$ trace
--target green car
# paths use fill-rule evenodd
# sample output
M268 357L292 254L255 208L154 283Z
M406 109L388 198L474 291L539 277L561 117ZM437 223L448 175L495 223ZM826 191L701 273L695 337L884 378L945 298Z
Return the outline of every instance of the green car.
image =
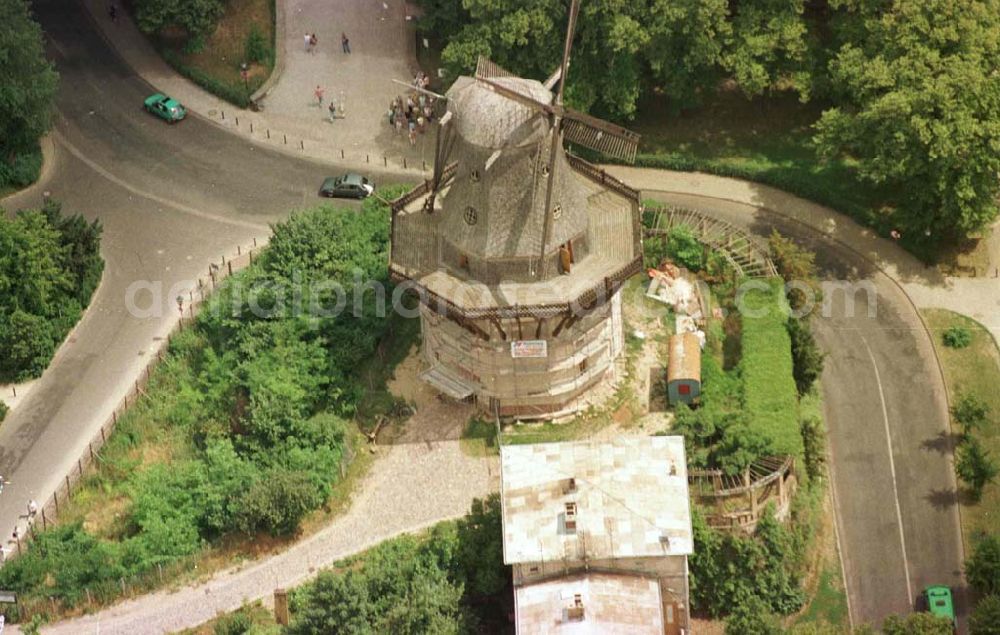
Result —
M186 109L179 102L172 98L161 93L157 93L145 99L144 104L144 109L149 112L163 119L169 123L174 123L183 119L186 115Z
M953 624L953 628L957 626L951 589L943 585L932 585L927 587L924 592L928 611L933 615L946 618Z

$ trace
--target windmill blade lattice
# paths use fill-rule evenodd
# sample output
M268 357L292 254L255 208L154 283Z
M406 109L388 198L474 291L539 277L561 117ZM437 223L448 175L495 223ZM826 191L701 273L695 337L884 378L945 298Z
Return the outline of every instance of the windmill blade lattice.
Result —
M567 111L564 116L562 128L565 140L630 163L634 163L640 137L637 133L574 111Z

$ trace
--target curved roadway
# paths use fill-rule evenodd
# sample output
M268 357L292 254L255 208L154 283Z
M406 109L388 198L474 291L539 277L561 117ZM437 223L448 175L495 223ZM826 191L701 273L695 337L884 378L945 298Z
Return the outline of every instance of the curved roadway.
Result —
M0 530L9 538L29 499L46 500L107 419L141 366L174 324L176 309L167 293L172 285L204 275L209 263L270 234L268 224L284 217L293 209L316 203L319 182L337 168L294 158L256 146L194 116L172 127L142 111L142 100L154 90L110 51L77 1L37 0L32 4L47 36L48 51L61 76L53 138L55 150L46 181L1 202L7 210L39 206L43 189L62 202L64 211L100 219L105 229L101 249L106 262L104 278L85 315L58 352L53 362L0 428L0 473L11 482L0 496ZM126 288L138 280L163 283L163 317L143 320L129 315L125 305Z
M62 75L55 132L56 154L50 180L3 202L8 209L38 205L42 188L64 202L64 210L102 219L105 230L102 248L107 264L104 279L89 309L48 370L0 429L0 472L13 482L0 497L0 529L11 527L29 498L45 499L126 390L130 376L174 322L168 301L162 319L138 320L124 310L124 290L135 280L163 281L164 287L198 276L210 261L268 233L267 224L285 216L292 208L313 203L318 181L332 169L257 147L194 116L174 127L145 115L139 104L153 90L111 52L77 3L40 0L33 5L50 41L50 54ZM824 378L836 512L854 621L879 621L888 613L909 611L920 588L932 582L961 586L961 555L943 388L929 341L914 310L897 286L848 247L826 241L815 231L754 206L691 195L660 192L661 199L707 212L759 233L775 227L817 248L823 270L835 278L869 280L877 292L876 317L868 318L865 294L858 294L854 317L847 317L843 301L836 302L832 314L817 321L818 337L829 354Z
M829 434L830 471L841 554L853 623L880 623L886 615L912 612L922 589L929 584L947 584L955 588L963 632L966 609L956 485L951 459L947 399L932 344L915 309L898 285L850 247L765 207L693 194L657 191L651 182L643 182L645 196L712 215L765 237L775 229L816 251L818 265L826 280L852 284L853 308L843 290L826 289L832 302L826 311L819 305L813 313L816 338L827 355L822 381Z

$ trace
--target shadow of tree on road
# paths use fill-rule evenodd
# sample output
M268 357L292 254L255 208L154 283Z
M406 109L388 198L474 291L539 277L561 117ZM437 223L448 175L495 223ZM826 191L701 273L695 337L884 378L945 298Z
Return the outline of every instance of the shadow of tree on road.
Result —
M947 509L956 505L961 501L962 497L961 493L953 489L933 489L924 497L935 509L942 510Z
M943 455L948 455L953 454L956 446L960 439L960 435L941 431L937 436L926 439L921 443L921 449L928 451L935 451Z

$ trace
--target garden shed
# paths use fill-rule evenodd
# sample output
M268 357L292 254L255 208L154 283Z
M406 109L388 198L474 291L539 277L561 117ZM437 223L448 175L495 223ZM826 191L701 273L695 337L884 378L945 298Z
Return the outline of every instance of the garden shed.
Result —
M685 332L670 337L669 344L669 356L667 370L667 389L669 402L673 404L684 403L690 405L699 397L701 384L701 348L699 339L695 333Z

